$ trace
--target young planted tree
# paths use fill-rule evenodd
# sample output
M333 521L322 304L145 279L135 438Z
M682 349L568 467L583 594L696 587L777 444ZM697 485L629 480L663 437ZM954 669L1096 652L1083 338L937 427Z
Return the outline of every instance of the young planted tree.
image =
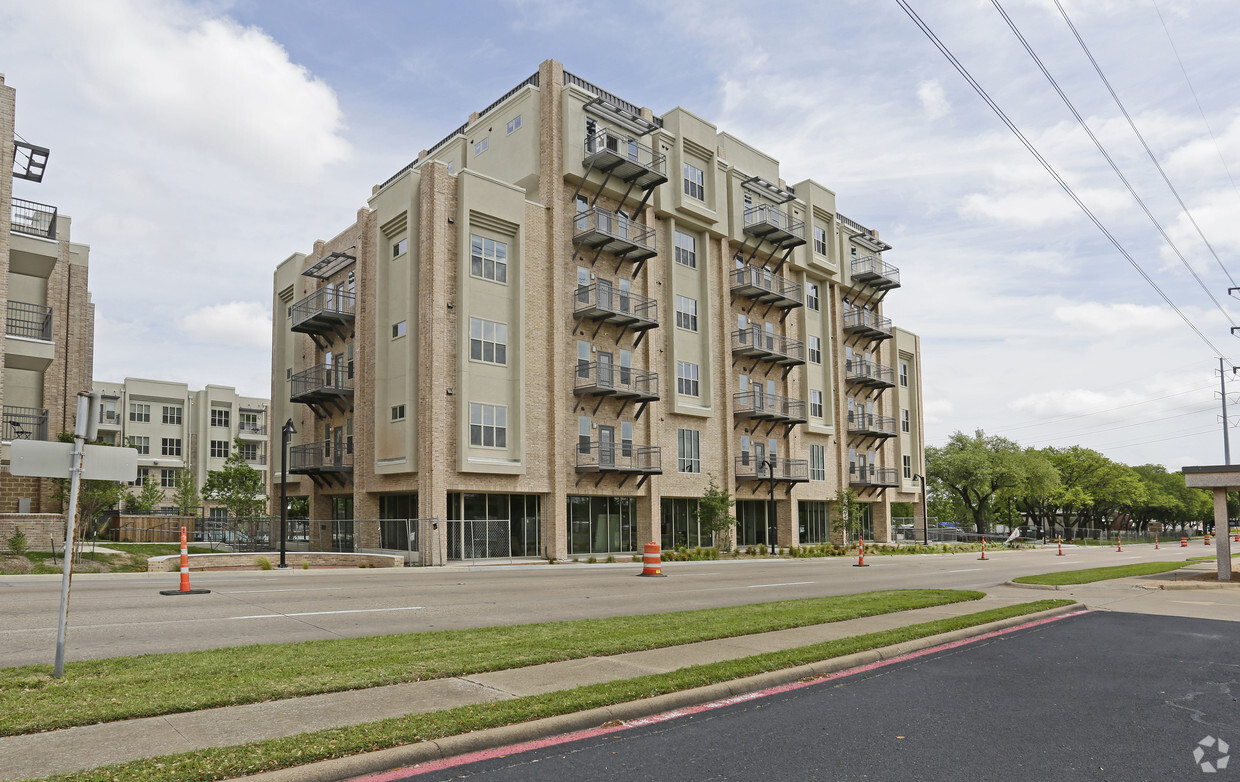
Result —
M859 502L854 492L850 489L841 489L836 492L832 509L834 514L832 520L839 523L845 534L844 543L848 543L852 540L858 538L861 533L864 514L863 503Z
M157 480L152 476L148 474L145 478L140 492L126 496L125 504L127 511L143 514L149 514L155 511L164 498L163 492Z
M240 438L236 438L231 452L222 469L209 472L202 491L204 497L223 506L232 517L242 518L264 514L268 502L261 473L249 466L245 459Z
M736 522L735 518L731 515L731 509L735 502L726 489L719 486L712 475L708 475L709 481L708 486L697 506L697 521L700 529L710 532L717 548L722 552L730 551L732 542L731 531Z
M188 516L196 514L202 503L194 475L190 469L177 470L175 478L173 501L180 514Z

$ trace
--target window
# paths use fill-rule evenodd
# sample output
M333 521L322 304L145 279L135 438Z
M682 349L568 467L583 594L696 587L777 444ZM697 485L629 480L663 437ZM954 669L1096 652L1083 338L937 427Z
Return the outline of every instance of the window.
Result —
M902 455L903 473L903 477L906 479L912 479L912 472L911 455Z
M823 394L821 390L810 390L809 415L816 418L821 418L823 413Z
M128 485L143 487L149 479L149 468L143 467L139 467L134 481Z
M684 193L696 199L704 201L704 172L691 164L685 163L683 167L684 183Z
M133 422L150 422L150 404L143 404L131 403L129 407L129 420Z
M347 454L353 454L354 451L353 446L353 417L346 418L345 435L345 446Z
M507 328L506 324L470 317L470 356L471 360L502 365L506 364Z
M820 310L819 286L815 283L807 282L805 289L805 302L806 306L809 310L816 311Z
M392 257L395 258L407 252L407 237L406 239L402 239L392 245Z
M821 445L810 445L810 480L815 481L824 481L826 477L825 472L825 446Z
M695 363L681 361L677 363L677 390L679 394L690 396L699 396L699 365Z
M591 437L592 423L590 417L578 417L578 453L585 455L589 455L591 448Z
M696 237L676 230L675 262L690 268L696 268Z
M699 432L696 430L680 428L678 432L678 471L684 473L699 473L701 469L700 463Z
M393 339L405 336L407 332L407 322L403 320L392 325L392 337Z
M697 332L697 300L680 295L676 295L675 299L676 309L676 326L693 332Z
M146 455L150 455L150 438L145 436L129 436L128 441L130 446L136 449L139 454Z
M470 443L474 446L502 448L506 448L506 406L470 403Z
M176 469L161 469L160 480L161 487L170 488L175 486L176 478Z
M162 407L162 423L168 425L182 425L182 406L170 406L166 405Z
M182 442L180 438L162 438L161 449L162 456L176 456L178 457L182 455Z
M826 235L825 229L815 225L813 229L814 245L814 253L824 256L828 254Z
M483 153L488 148L489 142L489 137L481 140L474 145L474 149L475 155L479 155Z
M910 411L907 409L901 409L901 431L908 434L911 430Z
M901 387L908 387L908 366L907 362L899 362L899 383Z
M808 355L810 363L821 364L821 341L820 337L813 335L808 335Z
M257 433L261 431L258 422L258 413L254 412L239 412L239 429L242 431L253 432Z
M510 134L514 132L521 127L521 123L522 119L521 115L518 115L507 123L507 133Z
M259 457L259 447L257 443L242 443L242 457L248 462L257 462Z
M472 234L471 239L471 275L500 283L507 283L507 244Z
M406 415L406 406L402 404L391 407L391 420L396 421L403 420Z
M213 427L230 428L230 411L226 409L212 409L210 412L210 425Z
M229 454L229 445L228 441L212 440L210 443L210 456L213 458L227 458Z

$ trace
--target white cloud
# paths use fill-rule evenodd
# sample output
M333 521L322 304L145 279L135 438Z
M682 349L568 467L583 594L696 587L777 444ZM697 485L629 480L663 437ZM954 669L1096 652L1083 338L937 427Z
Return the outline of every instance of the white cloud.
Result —
M259 302L231 302L226 304L207 306L189 313L181 318L179 324L184 333L195 342L249 348L271 348L272 323L270 308Z
M1159 332L1182 327L1182 321L1174 312L1165 307L1140 305L1128 303L1106 304L1095 302L1057 306L1052 314L1055 319L1074 328L1094 334L1132 334L1146 332Z
M917 95L923 109L931 120L938 119L950 113L951 107L941 84L936 80L927 80L921 82L918 87Z

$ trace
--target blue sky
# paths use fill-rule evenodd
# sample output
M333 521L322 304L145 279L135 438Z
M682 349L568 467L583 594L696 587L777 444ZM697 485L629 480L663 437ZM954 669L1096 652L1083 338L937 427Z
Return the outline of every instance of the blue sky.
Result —
M656 113L681 105L778 158L787 182L811 178L837 191L840 212L882 231L905 285L887 298L887 315L923 338L927 439L941 443L952 431L982 428L1032 446L1083 444L1129 464L1221 463L1215 352L1193 333L1066 197L894 2L643 2L590 5L531 0L467 3L119 0L110 3L50 1L0 5L0 71L18 92L18 133L53 150L44 184L16 183L16 196L54 204L73 217L73 237L91 245L91 287L97 307L96 378L135 376L237 386L242 393L268 395L271 275L277 262L344 228L376 184L553 57L569 70ZM1240 246L1240 49L1233 44L1240 12L1233 0L1060 0L1222 261L1220 268L1154 169L1050 0L1004 0L1008 12L1184 256L1187 268L1144 216L989 1L909 2L1179 308L1229 361L1240 356L1228 331L1240 308L1227 294Z

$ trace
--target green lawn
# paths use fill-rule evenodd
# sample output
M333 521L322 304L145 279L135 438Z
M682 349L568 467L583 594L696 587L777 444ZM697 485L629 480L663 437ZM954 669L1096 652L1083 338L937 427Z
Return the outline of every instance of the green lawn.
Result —
M49 665L0 669L0 735L12 735L73 726L507 669L549 662L651 649L980 599L982 592L949 590L896 590L660 614L279 644L257 645L193 652L104 659L67 663L63 680L52 679Z
M1183 567L1190 562L1146 562L1123 565L1073 570L1019 577L1012 580L1017 583L1051 585L1071 585L1092 583L1097 581L1153 574L1172 571Z

